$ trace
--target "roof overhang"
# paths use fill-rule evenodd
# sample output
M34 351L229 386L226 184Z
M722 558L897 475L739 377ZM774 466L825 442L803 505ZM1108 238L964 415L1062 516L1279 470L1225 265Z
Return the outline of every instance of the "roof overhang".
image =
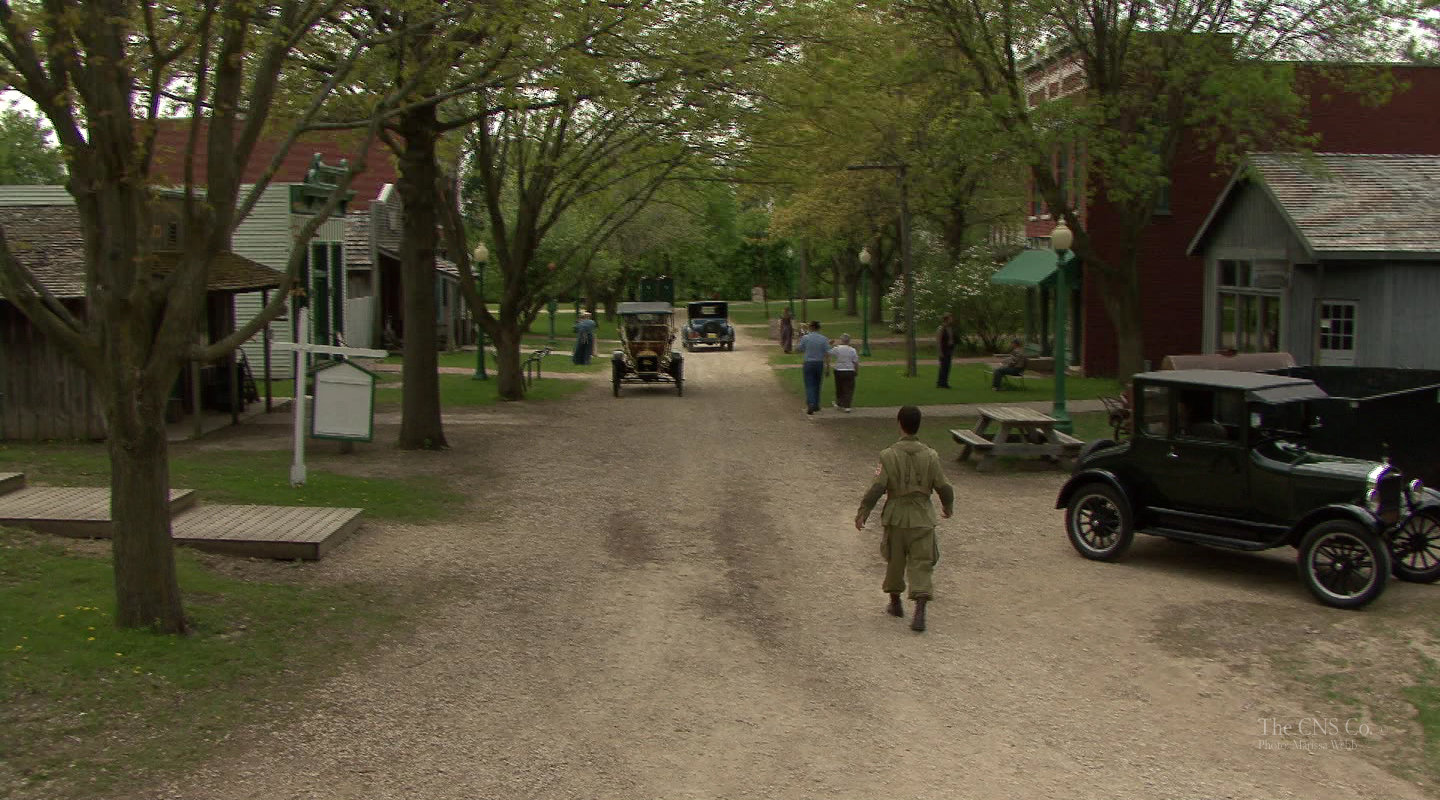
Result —
M1023 251L1015 256L991 276L990 283L1000 285L1015 285L1031 287L1053 282L1058 260L1056 251L1048 249L1032 249ZM1069 264L1074 260L1073 251L1065 251L1063 257L1064 263Z

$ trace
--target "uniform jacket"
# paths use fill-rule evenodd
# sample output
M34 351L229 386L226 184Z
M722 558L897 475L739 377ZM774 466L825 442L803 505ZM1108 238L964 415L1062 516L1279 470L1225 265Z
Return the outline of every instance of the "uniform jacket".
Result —
M948 514L953 512L954 495L953 488L944 473L937 452L909 434L881 453L874 483L863 497L857 517L865 519L883 494L888 497L882 512L882 523L887 527L916 528L935 526L937 518L930 497L932 491L939 495L943 509Z

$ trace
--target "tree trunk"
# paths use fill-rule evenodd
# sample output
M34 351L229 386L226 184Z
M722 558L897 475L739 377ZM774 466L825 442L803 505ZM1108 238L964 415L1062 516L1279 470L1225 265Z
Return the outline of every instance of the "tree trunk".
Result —
M169 393L145 389L120 376L122 383L107 404L108 441L107 447L111 464L111 514L114 528L112 542L117 609L115 623L122 628L150 628L163 633L185 633L186 625L176 573L170 527L168 453L164 413Z
M840 306L841 282L841 277L838 257L832 257L832 310L839 310ZM850 313L853 313L853 309Z
M1135 277L1117 276L1111 271L1097 271L1105 309L1115 330L1117 349L1117 378L1126 382L1132 374L1144 371L1144 360L1142 310Z
M870 279L870 304L869 309L870 323L874 325L880 325L884 323L882 303L886 287L886 279L885 270L878 265L873 265L869 271Z
M849 272L844 277L844 287L846 298L846 314L850 316L859 316L858 299L862 274L858 272ZM837 280L837 287L840 285Z
M515 320L502 318L495 336L497 371L497 386L499 397L505 400L516 401L524 399L524 387L520 356L521 334Z
M399 160L400 179L398 185L404 207L400 253L404 314L402 417L399 445L403 449L444 449L448 446L444 435L439 392L436 328L437 310L435 295L436 275L435 259L439 225L437 187L439 176L435 147L438 134L435 106L424 105L409 109L401 115L398 125L404 144Z

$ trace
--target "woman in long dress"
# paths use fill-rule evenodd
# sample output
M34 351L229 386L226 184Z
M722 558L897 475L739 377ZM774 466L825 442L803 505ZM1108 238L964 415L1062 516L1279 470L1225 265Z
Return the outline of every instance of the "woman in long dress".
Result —
M590 313L582 311L575 327L576 339L572 359L575 364L588 365L594 350L595 340L595 335L598 325L591 317Z
M779 332L780 344L784 353L788 353L792 352L793 337L793 318L789 308L787 307L781 311Z

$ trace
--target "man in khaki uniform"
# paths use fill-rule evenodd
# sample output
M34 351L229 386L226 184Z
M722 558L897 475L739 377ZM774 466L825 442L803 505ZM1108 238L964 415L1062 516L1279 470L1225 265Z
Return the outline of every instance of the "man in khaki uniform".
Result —
M909 597L916 603L911 626L917 632L926 630L925 610L932 593L932 572L939 555L935 534L936 516L930 497L932 490L939 495L944 519L953 514L954 491L943 471L938 454L916 438L922 415L917 406L904 406L897 416L902 435L898 442L882 451L874 482L862 499L855 521L856 530L862 530L870 513L882 495L888 497L881 514L884 531L880 552L887 560L887 570L882 589L891 596L886 612L897 617L904 617L900 596L909 582Z

